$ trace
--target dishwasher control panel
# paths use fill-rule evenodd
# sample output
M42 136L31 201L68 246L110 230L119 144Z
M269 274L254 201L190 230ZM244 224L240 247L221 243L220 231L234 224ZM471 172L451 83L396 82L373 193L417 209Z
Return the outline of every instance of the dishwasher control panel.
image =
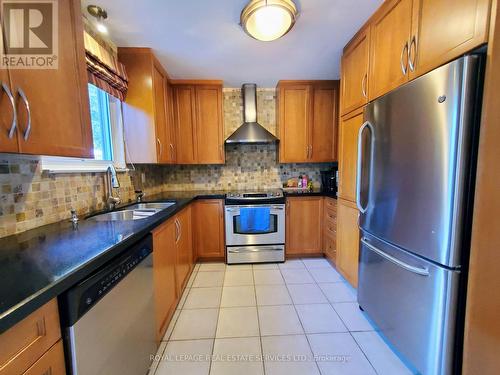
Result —
M102 298L108 293L138 265L152 253L152 241L151 236L148 236L131 247L123 254L112 260L107 264L87 278L69 290L60 297L60 305L63 311L63 321L64 325L71 326L84 314Z

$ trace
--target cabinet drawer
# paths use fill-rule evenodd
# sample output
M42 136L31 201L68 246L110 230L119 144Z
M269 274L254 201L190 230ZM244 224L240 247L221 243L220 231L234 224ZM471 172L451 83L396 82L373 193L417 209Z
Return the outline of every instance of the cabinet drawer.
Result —
M324 246L325 252L331 259L332 257L335 262L336 258L337 251L336 244L336 239L327 235L327 236L324 237Z
M22 375L66 375L65 366L64 352L63 347L62 340L60 340L51 348Z
M22 374L32 365L50 348L61 338L58 308L56 298L43 306L5 332L0 335L0 375Z
M336 225L337 221L337 216L336 211L326 209L324 215L324 219L326 224Z
M329 220L325 221L325 236L335 237L336 239L337 235L337 222L335 221L334 221Z
M336 212L337 210L337 204L336 199L330 198L325 198L325 207L328 211L329 210Z

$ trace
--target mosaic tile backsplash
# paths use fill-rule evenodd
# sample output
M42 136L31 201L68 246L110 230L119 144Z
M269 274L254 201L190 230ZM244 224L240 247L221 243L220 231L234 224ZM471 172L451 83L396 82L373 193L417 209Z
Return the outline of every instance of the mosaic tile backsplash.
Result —
M0 154L0 238L47 224L68 219L72 208L76 209L80 216L105 208L104 173L50 174L41 170L39 159L35 157ZM329 168L331 164L277 164L277 145L226 145L226 165L174 166L136 165L135 170L125 173L119 173L120 189L119 193L123 203L135 199L134 189L142 189L149 195L165 191L192 190L245 190L279 188L288 178L306 174L319 186L320 171ZM229 136L243 121L243 109L240 89L224 89L224 107L225 137ZM258 109L258 122L276 135L275 89L258 89L257 95ZM143 173L145 177L145 183L141 183Z

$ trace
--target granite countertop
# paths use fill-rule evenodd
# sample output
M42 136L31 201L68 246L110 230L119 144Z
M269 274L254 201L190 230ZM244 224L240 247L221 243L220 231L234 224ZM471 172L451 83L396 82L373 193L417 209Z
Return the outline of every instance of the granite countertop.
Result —
M181 210L195 199L224 199L226 191L184 191L182 192L167 192L146 197L143 202L154 202L175 201L176 204L150 217L141 220L100 222L89 220L80 220L77 230L73 229L72 224L68 221L51 224L0 239L0 274L2 280L0 284L0 333L5 331L37 309L86 277L158 226ZM323 192L314 191L295 193L287 192L285 196L329 195ZM134 203L129 203L120 207L122 208Z
M302 196L323 196L337 199L337 197L336 192L323 191L319 189L314 189L312 190L302 190L284 191L284 195L287 196L293 197Z

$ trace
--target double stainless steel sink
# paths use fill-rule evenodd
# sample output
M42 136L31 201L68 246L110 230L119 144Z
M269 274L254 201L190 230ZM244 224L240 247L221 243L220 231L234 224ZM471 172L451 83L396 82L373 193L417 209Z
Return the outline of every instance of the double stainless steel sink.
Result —
M129 206L119 210L96 215L88 218L89 220L102 221L120 221L139 220L147 218L155 214L176 204L175 202L163 202L159 203L140 203Z

